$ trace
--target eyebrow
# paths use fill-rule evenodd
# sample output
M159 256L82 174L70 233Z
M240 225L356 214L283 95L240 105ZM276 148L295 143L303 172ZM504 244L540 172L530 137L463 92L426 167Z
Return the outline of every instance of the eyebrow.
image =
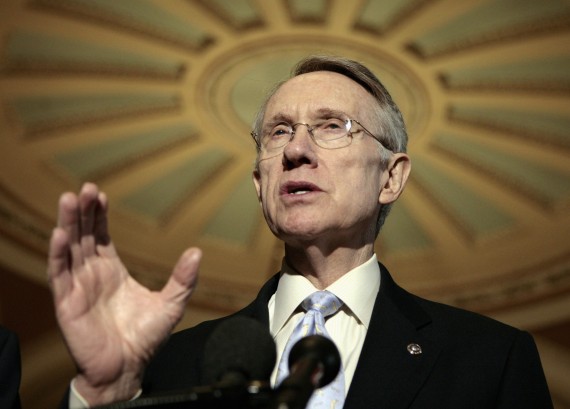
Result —
M290 124L294 122L291 116L287 114L280 112L279 112L270 119L264 126L264 128L275 125L276 124L285 122Z
M334 118L345 119L349 117L345 112L339 110L328 108L321 108L316 111L319 117L330 118Z

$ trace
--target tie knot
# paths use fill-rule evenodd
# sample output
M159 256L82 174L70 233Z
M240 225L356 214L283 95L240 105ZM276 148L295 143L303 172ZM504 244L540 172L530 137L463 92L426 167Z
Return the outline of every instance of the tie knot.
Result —
M306 311L313 310L318 311L325 317L332 315L339 310L343 303L332 293L328 291L318 291L313 293L309 296L302 302L302 306Z

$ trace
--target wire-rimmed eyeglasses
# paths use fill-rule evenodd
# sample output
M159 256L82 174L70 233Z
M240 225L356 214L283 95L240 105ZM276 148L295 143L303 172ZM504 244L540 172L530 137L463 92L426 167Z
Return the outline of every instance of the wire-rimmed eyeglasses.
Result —
M301 123L290 124L286 122L279 122L266 132L265 131L260 139L254 130L251 134L261 154L279 154L294 137L296 133L296 127L300 125L306 126L309 134L314 143L318 146L325 149L339 149L349 146L352 142L353 134L359 131L353 129L354 123L358 125L367 134L375 139L384 147L390 150L381 142L379 138L366 129L359 121L352 119L329 118L317 124L313 125Z

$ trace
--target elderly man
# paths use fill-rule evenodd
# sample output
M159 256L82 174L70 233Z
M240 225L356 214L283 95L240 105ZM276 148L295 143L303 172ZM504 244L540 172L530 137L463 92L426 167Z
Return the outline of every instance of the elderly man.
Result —
M357 62L335 57L311 57L299 63L292 78L276 87L263 105L255 123L253 135L258 149L253 180L265 218L272 232L285 243L285 258L280 272L264 285L255 301L236 315L251 317L266 325L276 342L279 360L286 360L291 344L302 336L298 328L305 325L331 338L340 350L342 367L336 379L313 396L308 405L342 408L548 408L552 406L537 351L529 334L474 314L412 296L396 284L374 253L374 242L392 203L397 199L404 189L411 167L406 151L407 136L401 114L384 87L368 69ZM152 293L134 281L122 265L108 236L106 222L107 198L94 184L85 184L78 196L68 192L60 198L58 225L51 238L48 271L59 323L78 370L71 388L71 406L85 406L130 399L141 394L187 389L200 384L200 363L206 339L223 318L175 334L156 352L180 318L195 285L201 251L189 248L181 257L162 292ZM276 364L271 383L278 385L286 375L287 368Z

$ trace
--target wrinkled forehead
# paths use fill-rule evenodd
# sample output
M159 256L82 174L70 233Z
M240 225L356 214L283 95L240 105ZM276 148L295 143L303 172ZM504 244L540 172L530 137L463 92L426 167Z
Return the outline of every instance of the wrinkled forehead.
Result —
M360 84L341 74L327 71L318 71L300 75L292 78L282 84L269 99L265 110L264 121L265 122L276 116L283 115L293 116L300 115L316 115L320 112L332 111L339 112L362 119L369 116L375 103L374 99Z

